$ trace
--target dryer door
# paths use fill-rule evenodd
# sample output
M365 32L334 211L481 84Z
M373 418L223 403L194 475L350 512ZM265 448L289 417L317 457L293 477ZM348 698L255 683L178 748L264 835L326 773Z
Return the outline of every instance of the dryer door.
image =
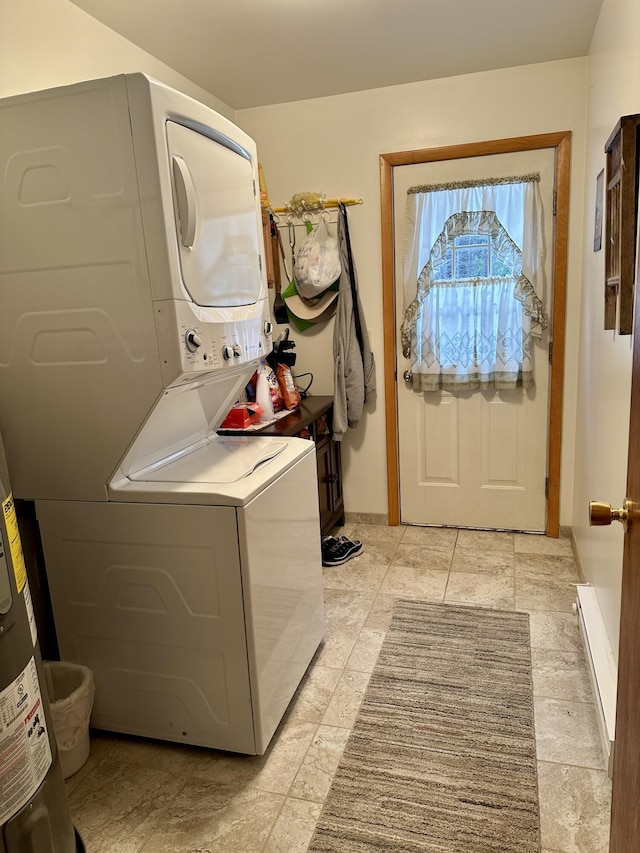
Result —
M200 306L229 307L254 304L261 296L260 246L260 221L251 159L239 146L221 135L218 141L174 121L167 121L166 129L172 176L177 239L183 283L193 301Z

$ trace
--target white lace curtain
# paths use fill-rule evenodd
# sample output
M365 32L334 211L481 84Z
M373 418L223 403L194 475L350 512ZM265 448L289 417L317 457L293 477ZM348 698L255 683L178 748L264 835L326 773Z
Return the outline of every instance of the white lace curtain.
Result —
M543 286L543 244L542 213L537 174L486 182L411 187L407 197L403 262L405 311L401 331L403 354L410 360L413 386L416 390L467 390L534 386L532 338L540 338L549 321L536 291ZM464 242L483 244L491 257L491 265L475 275L473 269L454 274L452 258L455 252L464 253Z

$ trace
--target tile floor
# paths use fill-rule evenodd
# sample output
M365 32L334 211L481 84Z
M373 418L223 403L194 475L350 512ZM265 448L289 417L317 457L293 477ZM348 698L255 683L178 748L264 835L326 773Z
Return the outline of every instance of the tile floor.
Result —
M577 575L569 540L519 534L402 527L393 528L362 524L345 528L343 532L366 543L364 553L343 566L325 569L326 637L265 757L251 757L92 732L90 760L67 783L72 816L89 853L299 853L305 852L384 637L396 596L529 611L530 615L543 853L607 853L610 783L605 771L596 724L594 705L575 616L572 612Z

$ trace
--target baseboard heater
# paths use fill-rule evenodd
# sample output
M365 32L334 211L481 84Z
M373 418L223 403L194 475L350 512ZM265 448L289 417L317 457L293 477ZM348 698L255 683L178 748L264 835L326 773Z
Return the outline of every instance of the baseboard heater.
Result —
M616 698L617 692L617 668L606 633L595 589L587 584L577 584L577 612L580 630L584 645L586 657L589 668L597 712L597 718L608 774L612 777L615 728Z

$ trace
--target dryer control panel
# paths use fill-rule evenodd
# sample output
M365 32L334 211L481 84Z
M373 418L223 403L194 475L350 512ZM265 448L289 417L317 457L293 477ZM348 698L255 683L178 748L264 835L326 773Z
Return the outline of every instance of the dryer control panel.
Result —
M266 356L272 350L272 327L269 317L266 300L239 309L235 307L232 312L217 308L205 308L181 301L168 300L154 304L162 372L165 388L193 379L196 375L233 368L254 362Z

